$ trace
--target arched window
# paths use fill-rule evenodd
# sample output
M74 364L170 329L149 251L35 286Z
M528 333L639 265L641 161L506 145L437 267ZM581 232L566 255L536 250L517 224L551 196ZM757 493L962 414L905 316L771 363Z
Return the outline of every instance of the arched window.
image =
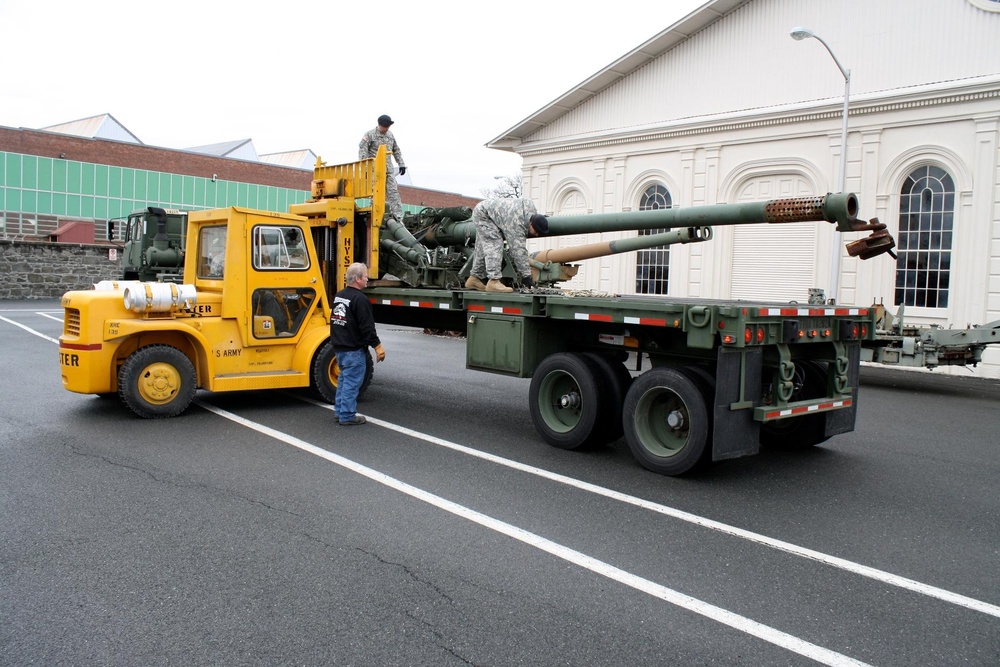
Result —
M669 246L660 246L638 251L636 267L636 293L641 294L668 294L669 260ZM671 197L666 187L660 184L653 184L646 189L639 202L639 210L653 210L671 207ZM667 231L666 229L639 230L639 236L661 233Z
M903 183L900 195L900 204L895 299L897 305L934 308L946 308L948 304L955 196L954 179L940 167L926 166L914 170Z

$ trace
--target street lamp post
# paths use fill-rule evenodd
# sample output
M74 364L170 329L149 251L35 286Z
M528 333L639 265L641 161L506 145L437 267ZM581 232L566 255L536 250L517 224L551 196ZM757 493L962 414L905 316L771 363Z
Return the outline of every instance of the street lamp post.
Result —
M797 41L809 38L813 38L819 41L826 49L834 61L844 78L845 84L842 116L841 139L841 149L839 167L838 189L842 194L845 190L846 174L847 134L851 72L842 65L827 43L812 31L803 27L795 27L790 32L790 36ZM840 247L841 239L840 231L836 230L834 235L831 276L831 298L836 299L838 294L839 284L841 251Z

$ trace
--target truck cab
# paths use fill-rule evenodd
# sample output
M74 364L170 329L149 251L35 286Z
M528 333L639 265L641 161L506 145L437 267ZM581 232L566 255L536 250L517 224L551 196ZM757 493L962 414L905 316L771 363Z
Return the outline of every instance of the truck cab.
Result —
M129 214L125 220L108 220L108 239L113 240L117 234L116 227L122 223L124 241L122 279L147 281L180 282L183 273L186 241L187 213L174 209L148 207Z

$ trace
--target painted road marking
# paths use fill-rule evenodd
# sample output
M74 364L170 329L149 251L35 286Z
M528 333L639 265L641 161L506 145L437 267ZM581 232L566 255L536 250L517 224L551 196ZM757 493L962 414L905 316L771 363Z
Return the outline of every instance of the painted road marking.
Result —
M628 572L513 525L499 520L443 498L373 469L282 432L244 418L197 399L193 403L217 415L321 458L404 494L516 540L634 589L826 665L835 666L862 666L867 664L808 642L740 615L684 594Z

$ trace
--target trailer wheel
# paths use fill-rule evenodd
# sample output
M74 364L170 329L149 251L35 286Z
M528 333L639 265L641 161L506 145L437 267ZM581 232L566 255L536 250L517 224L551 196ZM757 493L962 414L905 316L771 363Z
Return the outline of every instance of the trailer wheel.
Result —
M594 444L603 444L615 441L623 435L624 429L622 421L622 415L625 397L633 379L624 363L615 360L604 354L591 352L584 355L603 376L607 392L606 400L601 403L602 414L595 429Z
M788 451L814 446L826 441L830 438L824 435L825 425L825 415L821 412L761 423L759 441L763 447ZM797 362L793 381L795 386L790 401L795 401L819 398L826 395L827 387L828 368L823 364L809 360Z
M143 418L163 418L176 416L185 411L193 399L197 388L195 368L189 358L178 349L165 345L150 345L137 350L126 358L118 373L119 397L134 413Z
M696 382L679 370L660 367L646 372L634 380L626 397L623 417L625 434L632 455L643 467L660 474L679 475L689 471L701 461L708 441L709 419L702 391Z
M331 343L326 341L315 356L311 371L310 388L315 397L330 404L335 403L340 370L337 364L335 352ZM374 369L374 363L370 353L366 353L366 368L365 377L358 396L363 395L372 381Z
M599 414L607 393L602 374L585 355L574 353L557 353L545 358L538 366L533 374L529 392L529 404L532 421L537 431L546 442L561 449L572 450L584 448L595 444L600 432L598 425Z
M686 366L679 369L679 371L693 381L701 392L706 408L707 426L706 441L707 445L701 462L707 463L711 461L711 445L713 441L714 423L714 405L716 389L716 377L708 370L699 366Z

